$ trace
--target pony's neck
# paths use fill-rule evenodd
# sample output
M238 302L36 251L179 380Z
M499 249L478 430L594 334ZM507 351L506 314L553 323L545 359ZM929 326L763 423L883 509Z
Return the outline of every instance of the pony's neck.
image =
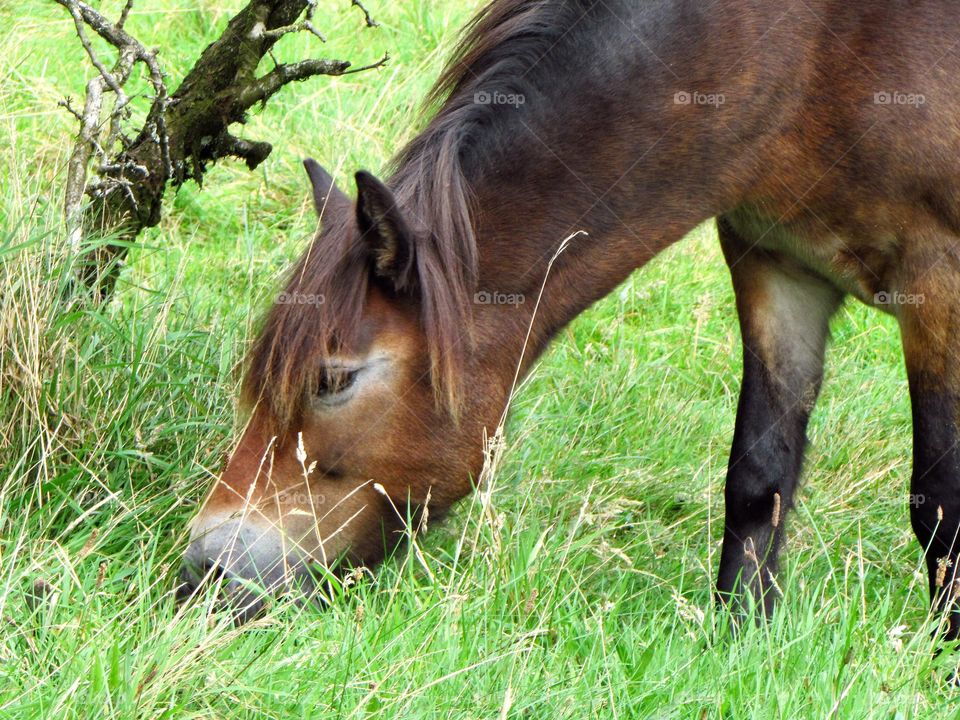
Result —
M661 197L659 208L647 207L641 198L633 197L631 203L602 198L584 188L560 187L549 177L550 169L545 162L537 168L546 171L543 177L534 176L519 181L516 187L498 182L495 200L478 193L477 238L479 253L479 280L474 307L474 335L480 355L494 356L515 367L520 360L520 348L524 345L521 373L542 353L554 335L596 301L607 295L631 273L714 214L708 203L696 200L696 195L679 188L673 197Z
M477 301L472 308L478 361L494 376L512 378L518 365L523 376L553 338L567 324L659 253L728 206L732 192L708 166L711 160L684 154L682 130L676 138L651 134L640 142L631 139L630 126L636 127L637 118L625 113L607 121L605 129L573 126L567 133L552 132L549 141L542 140L536 126L521 126L509 165L497 164L479 171L471 183L475 200L475 228L479 262ZM675 163L684 170L666 178L664 167ZM693 131L705 136L709 130L701 126ZM724 148L733 159L735 149ZM636 162L646 152L645 161Z
M475 50L467 52L446 104L405 155L399 182L409 189L414 169L420 191L426 177L451 185L457 193L435 194L429 205L444 208L467 187L473 205L471 242L475 241L478 283L473 315L476 365L487 378L511 378L517 365L524 373L553 337L566 324L662 250L702 222L741 203L764 168L761 159L776 140L776 130L793 120L809 67L804 66L799 42L784 48L759 42L779 12L775 4L752 9L751 22L743 22L741 4L717 3L707 14L696 0L636 4L616 3L620 16L595 3L572 32L543 33L535 28L564 26L547 12L562 6L500 2L503 12L476 27ZM558 257L547 271L563 240L581 231ZM815 23L803 19L803 33L816 34ZM423 172L424 165L451 170L456 172ZM737 29L726 34L715 33L717 25ZM409 192L406 198L423 197L423 192Z

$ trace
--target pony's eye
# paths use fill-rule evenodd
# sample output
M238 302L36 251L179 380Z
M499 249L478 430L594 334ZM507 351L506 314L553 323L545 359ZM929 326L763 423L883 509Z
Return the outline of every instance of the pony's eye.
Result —
M321 397L329 397L342 393L351 387L354 383L360 370L348 370L336 368L326 368L321 371L316 391L316 394Z

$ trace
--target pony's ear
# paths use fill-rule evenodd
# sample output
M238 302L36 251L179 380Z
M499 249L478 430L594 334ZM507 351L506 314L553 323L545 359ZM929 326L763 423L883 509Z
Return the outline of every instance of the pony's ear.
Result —
M328 207L333 212L349 207L350 203L349 198L337 188L331 175L312 158L307 158L302 161L312 186L314 207L319 218Z
M373 175L365 171L358 171L355 176L358 192L356 209L358 226L363 240L368 248L375 276L390 283L393 289L400 291L414 289L416 282L414 263L415 239L401 212L391 191Z

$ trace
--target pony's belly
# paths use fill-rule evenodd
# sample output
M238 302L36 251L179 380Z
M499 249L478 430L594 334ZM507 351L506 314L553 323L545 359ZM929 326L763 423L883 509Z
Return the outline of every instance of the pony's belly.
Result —
M801 230L753 213L739 212L729 217L739 234L750 242L751 248L758 248L777 255L824 278L846 293L873 307L892 314L894 308L889 299L900 292L897 281L897 257L895 240L872 239L865 243L862 239L832 231L818 221L819 228L808 225Z

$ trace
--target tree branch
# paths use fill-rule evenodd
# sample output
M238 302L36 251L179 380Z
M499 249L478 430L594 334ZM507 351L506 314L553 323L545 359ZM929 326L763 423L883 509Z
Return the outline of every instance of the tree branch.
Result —
M60 4L66 7L73 17L78 37L91 62L109 87L121 100L120 105L126 105L126 97L117 81L102 63L92 47L84 29L84 22L79 5L75 0L55 0Z
M357 67L350 67L341 74L345 75L357 73L379 68L387 64L390 58L389 53L385 53L382 58L372 63Z
M358 7L363 12L367 28L368 27L379 27L379 23L373 19L367 9L360 0L351 0L352 6Z
M134 4L134 0L127 0L116 25L117 28L122 30L124 27Z
M241 93L238 98L240 106L246 109L259 102L265 102L280 89L285 85L319 75L341 75L351 66L348 61L312 59L290 64L279 64L271 71L246 87Z
M254 26L251 36L255 38L265 38L276 41L287 34L306 31L312 34L321 40L321 42L326 42L325 36L316 29L312 22L314 13L316 8L315 0L307 0L308 3L304 19L300 22L283 26L268 30L262 22Z
M225 133L217 139L211 150L211 160L229 156L244 160L249 170L254 170L268 157L272 150L272 145L266 142L258 141L248 141Z

